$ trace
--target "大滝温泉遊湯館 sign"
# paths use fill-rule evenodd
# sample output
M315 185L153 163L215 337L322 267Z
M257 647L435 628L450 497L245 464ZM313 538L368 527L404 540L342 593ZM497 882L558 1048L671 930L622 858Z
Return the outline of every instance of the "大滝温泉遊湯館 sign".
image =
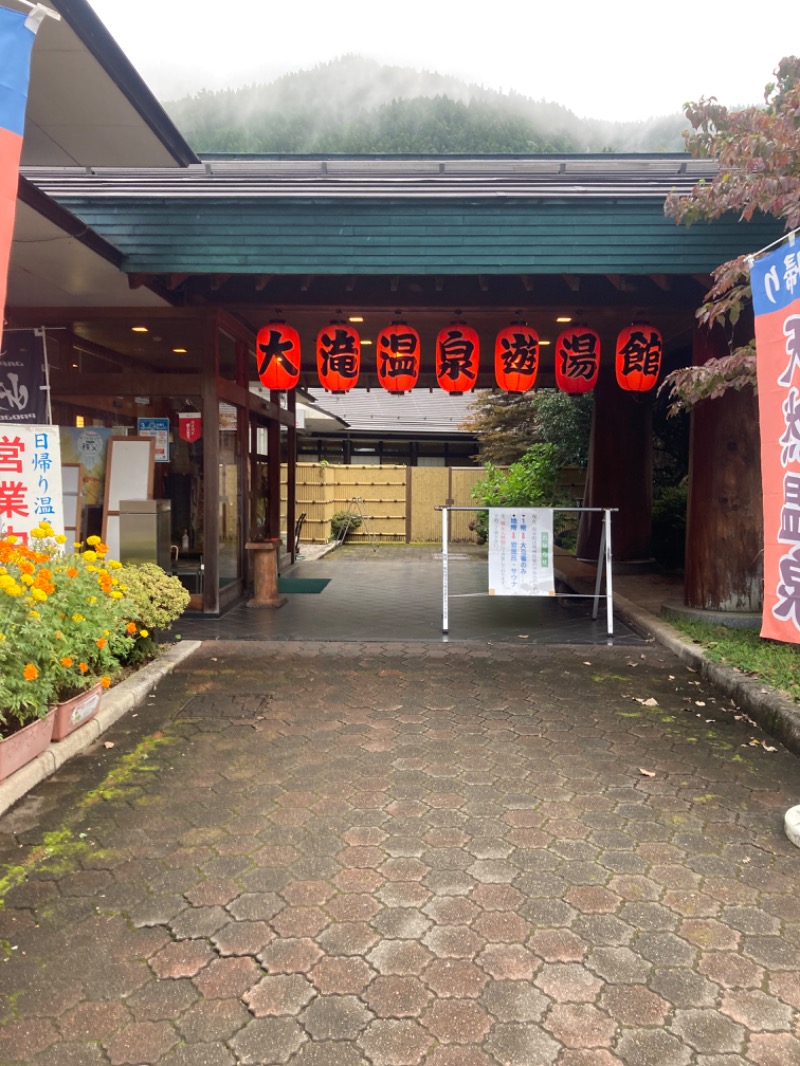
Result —
M784 244L751 263L751 283L754 301L762 467L764 529L764 603L761 636L800 644L800 245Z

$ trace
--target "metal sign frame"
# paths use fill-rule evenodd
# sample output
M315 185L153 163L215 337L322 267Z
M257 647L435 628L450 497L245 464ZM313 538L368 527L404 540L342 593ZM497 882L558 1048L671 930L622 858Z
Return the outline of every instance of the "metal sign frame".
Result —
M619 508L575 507L557 507L548 509L554 512L593 513L603 513L603 523L598 556L597 571L593 603L592 621L596 621L599 614L599 602L602 597L606 599L606 630L609 637L613 636L613 592L611 534L611 514ZM441 506L434 509L442 512L442 633L446 635L449 631L449 516L450 512L472 512L489 511L489 507ZM553 598L586 598L589 593L556 593ZM487 595L489 593L464 593L458 594L452 598L462 598ZM605 593L601 594L601 585L605 574Z

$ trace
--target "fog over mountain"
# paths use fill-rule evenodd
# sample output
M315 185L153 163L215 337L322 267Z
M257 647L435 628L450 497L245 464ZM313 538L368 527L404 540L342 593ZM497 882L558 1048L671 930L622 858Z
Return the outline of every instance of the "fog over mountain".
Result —
M556 103L488 89L439 74L386 64L350 54L309 70L288 74L270 83L229 90L205 91L163 105L196 152L323 154L387 153L496 154L555 152L668 152L684 150L681 132L688 122L679 112L642 122L617 122L583 119Z

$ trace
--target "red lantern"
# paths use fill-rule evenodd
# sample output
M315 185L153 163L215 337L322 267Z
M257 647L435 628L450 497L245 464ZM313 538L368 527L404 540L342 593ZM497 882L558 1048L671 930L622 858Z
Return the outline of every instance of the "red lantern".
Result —
M329 326L320 330L317 337L316 348L319 381L325 389L334 393L346 393L357 383L360 368L361 348L360 336L355 328L343 322L332 322Z
M401 322L395 322L378 333L376 354L378 379L381 386L389 392L399 394L412 390L417 384L420 366L420 337L416 330Z
M447 392L459 394L472 390L476 384L479 366L480 343L477 331L461 322L452 324L439 332L436 343L436 375L439 386Z
M573 326L562 331L556 340L555 359L555 375L557 387L562 391L571 394L581 394L592 390L595 386L598 376L600 356L600 339L597 332L585 326Z
M508 392L523 393L532 388L535 383L539 366L539 336L534 330L522 323L515 323L504 328L497 334L495 342L495 375L498 386Z
M300 369L300 339L297 331L283 322L275 321L259 330L256 340L256 359L259 378L265 387L272 390L286 390L294 388L299 381Z
M661 333L652 326L643 324L634 324L623 329L617 338L616 351L616 376L619 386L624 390L638 392L648 391L654 387L660 373L663 345Z

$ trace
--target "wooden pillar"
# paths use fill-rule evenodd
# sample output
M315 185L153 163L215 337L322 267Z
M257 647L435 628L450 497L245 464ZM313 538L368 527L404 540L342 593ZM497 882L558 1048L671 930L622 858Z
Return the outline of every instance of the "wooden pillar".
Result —
M296 404L296 390L291 390L288 394L288 409L294 420L293 424L288 427L287 470L287 518L286 523L288 546L292 564L296 558L296 552L294 532L296 520L296 479L297 457Z
M748 388L740 392L729 390L720 398L702 401L694 408L691 418L689 498L687 521L687 544L684 591L687 607L746 612L760 612L763 602L763 530L758 408L753 390ZM695 365L702 365L710 358L727 354L728 348L721 330L708 331L698 328L695 334L693 358Z
M217 392L218 344L216 320L210 315L206 320L203 336L204 347L201 366L201 406L203 418L203 559L205 568L203 610L208 613L219 613L219 404Z
M652 415L653 393L631 393L621 389L617 384L613 364L614 338L603 338L603 349L613 354L603 361L595 392L584 502L585 507L614 507L619 509L612 517L612 545L614 562L650 562L652 557L651 529L652 523L653 480ZM600 545L602 514L582 514L579 526L577 553L579 558L596 563Z
M280 537L280 490L281 486L280 423L275 419L270 419L267 426L268 448L268 461L267 484L268 495L266 513L266 538L271 539L276 539ZM270 399L276 406L280 406L280 391L271 390Z

